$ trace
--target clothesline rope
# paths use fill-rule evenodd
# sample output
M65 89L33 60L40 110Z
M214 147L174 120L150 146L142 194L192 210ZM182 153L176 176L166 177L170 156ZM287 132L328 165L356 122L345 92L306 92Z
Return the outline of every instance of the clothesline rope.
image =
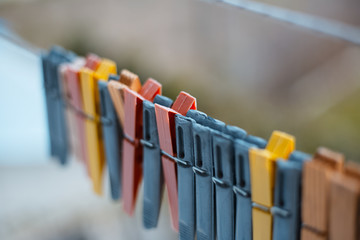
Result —
M250 0L217 0L217 2L228 4L242 9L248 11L275 19L284 22L290 23L294 25L302 27L310 30L328 35L360 46L360 28L341 22L320 17L304 13L299 12L280 7L269 5L271 4L262 3Z

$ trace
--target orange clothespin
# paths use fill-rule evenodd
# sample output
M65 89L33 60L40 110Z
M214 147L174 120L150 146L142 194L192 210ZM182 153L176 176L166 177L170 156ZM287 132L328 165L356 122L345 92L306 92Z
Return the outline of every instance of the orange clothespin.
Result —
M303 172L302 203L302 216L303 226L301 232L301 240L316 239L328 239L328 224L330 205L329 207L330 189L330 184L331 180L335 175L343 170L344 160L343 154L332 151L326 148L320 147L317 151L312 160L305 163Z
M121 72L119 81L110 81L108 85L109 92L112 100L114 104L117 115L121 126L124 127L125 116L124 109L124 90L125 88L129 88L135 92L139 92L141 88L141 84L138 76L135 74L125 69L121 71Z
M360 165L353 162L348 162L345 166L343 173L338 173L331 179L330 196L329 232L329 239L339 239L356 240L360 238L360 234L358 230L359 223L360 201Z
M124 119L124 128L123 153L122 158L123 162L122 171L123 206L125 211L130 215L132 215L134 211L139 184L142 178L142 153L143 149L140 143L140 138L141 140L143 135L142 122L142 117L143 111L142 104L144 100L153 101L156 95L161 94L161 84L156 81L156 80L149 78L138 93L126 87L123 89L124 93L124 110L125 114Z
M196 99L190 95L182 91L178 96L171 108L165 107L155 103L155 109L157 125L158 130L160 147L162 151L162 160L165 182L167 189L171 215L172 222L172 226L174 230L178 231L178 204L177 181L177 177L176 152L175 120L175 115L178 114L185 115L191 109L196 110Z

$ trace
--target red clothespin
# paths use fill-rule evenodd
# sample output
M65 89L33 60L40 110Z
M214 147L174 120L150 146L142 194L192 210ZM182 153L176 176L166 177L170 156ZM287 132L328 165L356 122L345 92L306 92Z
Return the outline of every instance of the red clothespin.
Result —
M81 93L81 88L80 83L79 72L81 68L79 68L72 66L67 67L65 74L66 74L67 85L70 95L69 97L70 103L76 110L83 111L83 103ZM80 114L76 114L76 126L78 133L78 140L81 146L80 157L86 166L87 171L89 175L89 163L86 144L85 128L85 124L84 117ZM95 71L100 64L101 58L94 54L90 54L86 57L85 66Z
M124 209L130 216L134 212L138 187L142 177L142 153L143 149L140 143L140 139L142 139L143 132L142 127L142 117L143 111L142 104L144 100L153 101L156 95L161 94L161 84L155 80L150 78L146 82L142 87L138 93L128 88L124 88L124 110L125 114L124 129L123 152L122 161L122 180L123 202Z
M91 53L86 56L86 60L85 67L90 69L94 71L97 69L100 64L100 63L102 59L98 56L94 54Z
M182 91L178 96L171 108L169 108L156 104L155 105L156 118L159 137L160 147L162 151L162 159L163 169L168 195L172 222L172 226L174 230L178 232L178 203L177 180L176 149L175 121L175 114L187 115L188 110L192 109L196 110L196 99L190 95Z

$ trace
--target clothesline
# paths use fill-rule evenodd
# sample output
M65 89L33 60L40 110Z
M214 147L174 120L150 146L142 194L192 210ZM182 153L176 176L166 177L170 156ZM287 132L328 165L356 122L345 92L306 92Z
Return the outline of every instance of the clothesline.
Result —
M269 5L271 4L262 3L250 0L218 0L217 2L228 4L242 9L248 11L258 14L262 15L284 22L290 23L295 25L301 27L317 32L325 34L360 46L360 28L341 22L308 14L295 11L280 7Z

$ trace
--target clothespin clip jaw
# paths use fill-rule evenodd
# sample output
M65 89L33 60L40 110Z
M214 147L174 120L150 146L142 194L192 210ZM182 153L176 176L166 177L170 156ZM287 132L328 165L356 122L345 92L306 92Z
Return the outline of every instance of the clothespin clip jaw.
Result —
M94 54L91 53L86 56L86 63L84 67L90 69L94 71L98 68L102 60L100 57Z
M253 148L249 150L250 167L251 177L251 188L253 207L252 213L253 217L253 239L257 240L262 239L272 239L272 216L270 211L273 204L273 193L275 178L276 161L280 158L287 159L290 154L295 148L295 140L293 136L279 131L274 131L265 149L259 149Z
M329 189L331 178L339 172L343 171L344 161L345 159L343 154L335 152L327 148L319 147L312 160L305 163L304 165L302 185L302 219L303 221L301 233L302 239L315 238L323 237L327 239L328 231L328 220L330 208L328 199L330 193Z
M343 172L336 173L332 178L330 184L330 197L329 226L329 239L345 239L354 240L359 239L360 235L358 225L359 227L360 195L360 165L350 161L344 166Z
M234 145L235 150L234 163L234 193L250 199L251 195L250 167L249 164L249 150L252 148L257 148L261 149L265 148L266 144L267 144L266 140L256 137L250 135L246 135L243 139L236 139Z
M290 154L295 148L295 141L294 137L285 133L277 131L274 131L267 145L266 149L263 150L254 148L249 150L250 162L251 175L252 191L252 201L267 207L271 207L273 204L273 194L272 190L274 185L275 164L278 158L282 158L287 159Z
M89 161L90 174L91 180L92 178L94 192L100 196L102 193L102 183L103 169L105 161L104 149L101 129L99 125L101 121L100 116L100 99L97 81L106 81L109 74L116 74L116 67L115 63L107 59L103 59L95 71L85 67L80 70L80 76L82 95L84 106L84 112L88 115L85 123L86 133L86 137Z
M156 124L155 105L156 103L167 107L171 107L173 101L165 96L157 95L156 96L153 103L146 100L143 103L143 139L140 141L143 146L143 168L144 188L143 211L143 226L148 229L156 227L158 222L161 204L163 189L163 177L161 159L161 152L159 144L158 130Z
M186 168L190 168L194 165L193 150L192 126L194 122L194 120L188 117L184 116L180 114L176 114L175 117L176 140L177 148L176 153L177 151L177 159L178 167Z
M124 126L125 117L124 108L124 89L128 88L136 92L139 92L141 88L141 84L138 76L135 74L127 70L122 70L120 76L119 81L110 80L112 81L110 81L108 86L111 98L114 103L116 112L118 116L118 118L122 127Z
M214 168L215 168L213 180L214 184L219 187L223 188L227 188L231 186L233 181L233 175L231 171L232 166L231 166L233 158L233 151L231 141L232 140L229 136L223 135L220 133L215 133L213 140L214 162Z
M176 157L176 144L175 115L178 114L185 115L191 109L196 109L196 99L190 95L184 92L181 92L176 99L173 104L171 108L165 107L155 103L155 109L157 125L158 130L160 147L162 151L162 161L163 167L166 186L168 191L168 195L171 213L172 225L175 231L178 231L178 201L177 182Z
M124 128L123 153L123 170L122 177L123 187L124 195L123 193L124 210L130 215L132 215L135 209L136 199L139 185L142 178L142 167L143 151L140 141L143 137L143 100L153 101L156 95L161 94L161 84L156 81L156 80L149 78L138 93L128 88L124 88L124 113L125 111Z
M293 151L288 160L279 159L276 164L276 177L274 193L274 205L271 209L271 212L274 218L273 223L273 240L279 240L284 239L295 240L299 239L301 222L300 214L301 204L301 184L302 168L303 164L311 159L311 156L305 153L298 151Z

